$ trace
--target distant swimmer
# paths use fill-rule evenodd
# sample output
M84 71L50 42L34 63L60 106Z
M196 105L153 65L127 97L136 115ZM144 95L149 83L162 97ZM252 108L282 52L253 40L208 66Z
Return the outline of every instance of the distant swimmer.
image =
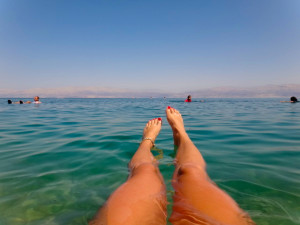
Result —
M294 103L298 102L297 98L294 96L293 95L290 99L290 101L279 101L281 102L285 102Z
M10 99L7 100L8 104L32 104L30 103L40 104L41 102L39 100L39 96L35 96L34 99L34 101L30 102L32 101L27 101L25 102L21 100L20 100L16 102L14 102Z
M33 104L38 104L43 103L39 101L39 96L35 96L34 99L34 101L33 102L29 101L26 102L26 104L35 103Z
M39 101L39 96L35 96L34 98L34 102L32 103L38 104L42 103Z
M291 102L294 103L298 102L297 98L294 96L293 95L290 99Z
M192 102L192 98L191 95L188 95L186 100L184 101L187 102Z

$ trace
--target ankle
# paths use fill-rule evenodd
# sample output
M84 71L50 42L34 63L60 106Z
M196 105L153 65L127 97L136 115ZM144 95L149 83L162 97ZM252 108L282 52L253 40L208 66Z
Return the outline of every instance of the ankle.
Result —
M155 139L149 137L145 137L144 139L143 137L140 145L142 145L142 144L146 146L150 146L150 148L154 147L155 145Z
M173 133L176 137L180 138L188 136L185 130L186 129L181 129L173 128Z

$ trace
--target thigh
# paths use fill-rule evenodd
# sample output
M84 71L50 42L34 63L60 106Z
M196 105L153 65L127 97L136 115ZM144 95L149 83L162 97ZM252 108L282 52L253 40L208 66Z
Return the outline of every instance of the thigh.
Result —
M166 225L166 195L165 186L157 167L150 163L140 165L138 168L134 168L128 180L115 191L109 198L105 204L100 210L95 220L89 224L122 225L138 225L142 224L147 225Z
M190 165L184 167L178 172L177 177L173 182L173 186L175 190L173 212L170 219L175 224L216 224L232 224L236 225L249 224L246 218L248 218L246 214L242 211L231 197L219 188L211 181L202 168Z

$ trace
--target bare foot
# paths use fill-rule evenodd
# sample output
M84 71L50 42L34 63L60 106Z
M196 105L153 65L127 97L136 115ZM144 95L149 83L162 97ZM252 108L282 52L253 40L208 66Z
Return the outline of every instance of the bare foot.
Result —
M187 136L184 126L183 118L182 117L179 111L169 106L166 109L166 113L167 119L173 131L174 144L177 146L179 146L181 137Z
M155 140L161 129L162 121L162 119L160 118L156 118L151 120L149 120L144 129L143 136L143 140L142 142L146 141L150 142L154 145Z

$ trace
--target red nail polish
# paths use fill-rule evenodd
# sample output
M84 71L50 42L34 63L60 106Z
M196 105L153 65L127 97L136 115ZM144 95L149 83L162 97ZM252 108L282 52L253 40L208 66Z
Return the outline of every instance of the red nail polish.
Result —
M170 109L172 107L169 106L166 108Z
M163 119L159 118L157 119L160 121Z

